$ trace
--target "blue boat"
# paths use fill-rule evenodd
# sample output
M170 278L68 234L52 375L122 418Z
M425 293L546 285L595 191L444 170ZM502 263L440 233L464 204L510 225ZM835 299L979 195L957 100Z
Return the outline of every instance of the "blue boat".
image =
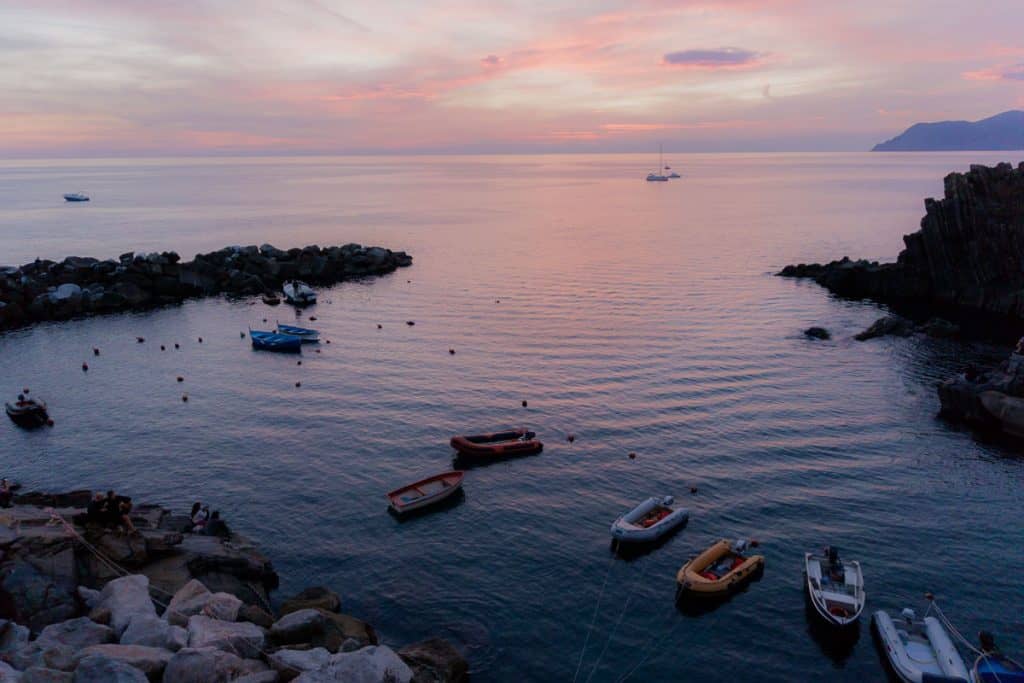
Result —
M299 337L302 342L311 343L315 343L319 341L319 331L314 329L305 328L277 323L277 333L286 335Z
M302 339L296 336L267 331L254 330L250 329L249 333L253 349L286 352L299 352L301 348Z

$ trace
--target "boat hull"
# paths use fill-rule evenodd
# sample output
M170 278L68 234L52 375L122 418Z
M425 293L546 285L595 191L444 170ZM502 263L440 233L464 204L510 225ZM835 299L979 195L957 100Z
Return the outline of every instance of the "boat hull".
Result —
M296 353L301 351L302 340L300 338L267 331L250 330L249 333L253 349L279 352Z
M435 475L387 493L390 509L399 514L403 514L433 506L447 499L462 489L464 473L456 471L452 471Z
M806 552L804 575L805 591L817 617L827 625L838 628L844 628L856 624L862 613L865 602L862 586L863 582L859 563L855 561L845 562L845 572L853 572L857 586L862 587L852 596L831 596L823 588L821 577L820 562L825 559ZM816 569L813 563L818 563Z
M909 647L905 644L895 623L888 613L880 610L874 613L872 620L875 631L890 666L900 680L906 683L965 683L969 680L966 667L948 635L935 617L925 617L922 622L914 622L915 633L918 629L928 642L915 642Z
M312 329L298 327L277 323L277 334L281 334L298 337L302 343L319 343L319 331Z
M615 541L623 543L651 543L661 539L688 520L689 511L685 508L673 508L668 514L649 526L645 527L635 524L661 505L664 499L652 497L643 502L628 513L620 517L613 522L610 531L612 537Z
M687 596L715 598L728 596L741 588L764 568L765 560L762 555L753 555L745 558L721 576L712 579L701 574L732 552L732 542L726 539L722 539L696 557L687 562L677 573L677 593L679 597Z
M494 433L453 437L450 442L451 447L455 450L460 458L478 461L541 453L544 444L535 438L535 433L522 429Z
M34 405L21 407L9 403L5 403L5 411L10 419L17 425L27 429L33 429L46 425L49 419L45 403L37 402Z
M976 659L971 674L971 683L1024 683L1024 668L1017 662L999 653L990 653Z

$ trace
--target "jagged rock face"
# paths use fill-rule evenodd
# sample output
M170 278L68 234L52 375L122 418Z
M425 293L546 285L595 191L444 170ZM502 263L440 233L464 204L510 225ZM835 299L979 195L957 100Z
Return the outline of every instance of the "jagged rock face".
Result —
M826 264L801 264L784 268L778 275L790 277L810 277L839 296L872 298L891 303L907 302L1024 318L1024 162L1016 168L1004 163L993 167L973 165L968 173L953 173L946 176L944 198L925 200L926 212L919 231L904 237L905 247L895 263L882 264L846 258Z

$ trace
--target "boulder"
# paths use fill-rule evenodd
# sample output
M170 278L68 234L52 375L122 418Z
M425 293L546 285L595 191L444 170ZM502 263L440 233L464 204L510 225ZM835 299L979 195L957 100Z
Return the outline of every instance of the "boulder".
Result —
M202 608L202 614L211 618L223 621L236 621L243 602L233 595L223 592L219 592L211 595Z
M463 683L469 679L469 663L449 642L439 638L433 638L404 647L398 651L399 656L407 663L414 672L416 683Z
M85 657L79 663L74 673L73 683L149 683L146 675L140 670L124 662L98 654Z
M78 609L74 594L74 586L69 582L48 576L29 563L22 561L16 561L5 566L0 574L0 619L10 619L27 626L33 631L38 631L50 624L59 622L76 616Z
M276 683L281 679L277 671L270 670L250 674L234 679L233 683Z
M363 645L378 643L376 633L368 624L348 615L339 614L321 609L312 609L308 608L287 614L273 624L269 634L274 642L281 645L295 645L308 642L315 647L323 647L333 653L339 651L346 640L354 639Z
M214 647L184 648L173 655L167 665L163 679L164 683L215 683L237 680L239 676L248 671L247 663L238 656Z
M250 622L268 630L275 621L273 616L264 610L254 605L248 605L243 603L239 610L237 620Z
M320 669L329 663L332 654L323 648L316 648L307 650L281 649L267 655L267 661L274 670L280 673L282 680L288 681L293 679L304 672Z
M33 667L39 667L67 671L73 670L76 664L75 651L69 647L64 645L41 644L37 642L33 642L5 657L15 668L23 670Z
M148 302L151 297L149 293L143 290L138 284L128 281L122 281L113 285L109 293L123 298L126 304L130 306L140 306Z
M351 653L339 653L331 656L329 661L324 667L303 673L295 679L296 683L409 683L413 676L413 672L394 651L386 646L370 646Z
M826 328L813 326L804 330L804 335L810 338L814 339L827 340L831 338L831 335Z
M173 596L164 614L169 623L180 626L187 626L189 617L200 613L212 594L200 580L193 579L180 588Z
M265 635L263 629L249 622L226 622L199 615L188 618L188 646L192 648L215 647L236 654L241 657L256 657L260 655L265 643Z
M21 674L20 683L72 683L74 678L74 673L41 667L31 667ZM0 677L0 681L4 680Z
M111 626L118 637L124 632L133 617L140 616L156 616L156 611L148 592L149 580L145 575L129 575L109 582L101 592L100 607L109 609L111 613Z
M308 608L288 613L270 627L269 636L278 644L285 645L309 642L323 633L327 620L319 610Z
M109 659L122 662L141 671L149 677L158 679L164 670L172 655L169 651L159 648L138 645L102 644L85 648L77 653L76 658L79 662L93 655L100 655Z
M961 330L959 326L944 319L935 317L928 320L922 327L922 331L929 336L937 338L949 338L958 336Z
M895 315L890 315L879 319L868 328L854 337L857 341L863 341L883 336L892 336L907 337L914 333L914 326L909 320Z
M87 617L80 617L74 619L50 625L43 629L36 641L39 645L64 645L76 651L94 645L114 642L114 632L112 628L94 622Z
M27 645L30 635L29 629L12 621L6 620L0 620L0 655L12 653Z
M99 605L101 598L101 592L84 586L77 586L77 594L87 608L91 609Z
M174 652L186 646L188 638L186 629L172 625L166 621L154 615L140 615L132 618L132 619L122 635L120 641L123 645L141 645L166 649Z
M22 674L5 662L0 661L0 683L16 683L22 680Z
M281 605L280 612L282 616L305 608L318 608L336 612L340 609L341 603L339 596L328 588L320 586L305 588L295 595L284 600Z

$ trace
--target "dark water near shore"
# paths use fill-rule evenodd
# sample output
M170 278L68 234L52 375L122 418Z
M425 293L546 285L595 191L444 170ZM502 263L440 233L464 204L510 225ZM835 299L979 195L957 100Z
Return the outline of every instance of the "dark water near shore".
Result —
M221 509L234 527L260 541L283 577L282 593L324 583L341 593L344 610L372 622L391 645L440 633L468 649L476 681L572 680L592 615L597 614L578 681L615 681L643 661L630 680L883 680L866 619L856 643L844 649L815 640L805 615L800 576L803 552L832 542L864 565L870 609L924 608L923 593L932 590L965 634L991 627L1007 650L1024 653L1021 580L1024 462L1014 451L938 421L934 383L973 359L1000 356L1005 350L922 338L852 342L850 337L881 315L873 304L837 301L815 285L770 277L783 264L849 255L892 259L919 222L923 197L941 195L943 174L1006 154L697 155L673 159L686 177L667 185L643 183L650 158L625 156L3 162L0 166L0 264L83 253L107 258L128 250L176 249L184 257L230 244L380 244L413 253L416 265L385 278L334 286L309 313L331 344L297 358L253 352L239 330L294 318L291 309L215 298L152 312L49 324L0 336L0 393L13 396L22 385L50 402L57 426L31 434L0 424L0 467L31 488L118 487L137 498L184 508L197 498ZM384 491L450 465L448 438L454 433L523 425L536 429L547 445L542 455L470 470L464 501L402 524L385 512ZM696 617L675 609L673 574L686 559L723 535L757 537L768 563L762 580L717 610ZM689 526L655 551L630 560L610 559L610 521L641 498L672 492L692 509ZM800 331L813 323L830 328L834 341L809 342ZM79 189L94 195L89 205L63 205L59 194Z

